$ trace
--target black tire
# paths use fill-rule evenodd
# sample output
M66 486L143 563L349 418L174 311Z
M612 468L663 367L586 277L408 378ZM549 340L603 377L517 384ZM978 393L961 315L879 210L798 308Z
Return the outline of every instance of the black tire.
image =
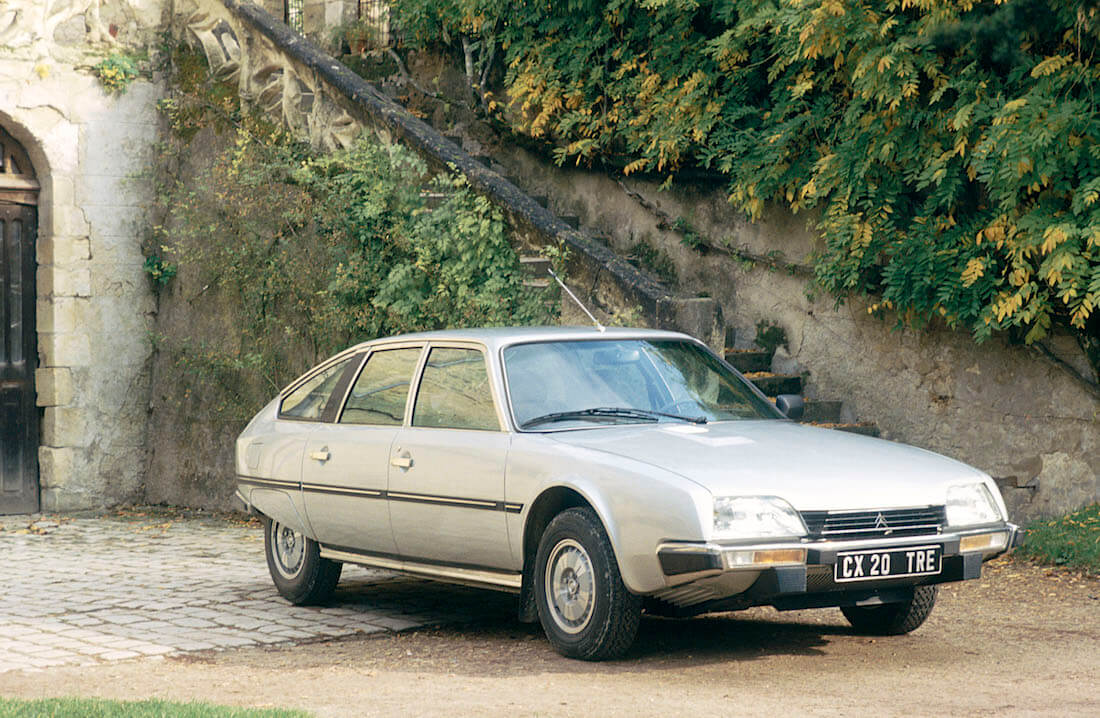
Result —
M603 660L622 656L634 642L640 621L641 599L628 591L622 581L611 544L596 514L590 508L571 508L560 513L549 524L541 537L534 570L535 596L540 622L551 644L563 656L585 660Z
M265 517L265 551L268 567L275 586L280 594L293 605L313 605L326 602L333 594L342 570L342 563L323 558L319 554L319 548L317 543L285 525Z
M856 631L873 635L900 635L909 633L922 625L931 613L935 604L937 590L937 586L920 586L915 588L913 597L908 601L867 607L851 606L840 608L843 614Z

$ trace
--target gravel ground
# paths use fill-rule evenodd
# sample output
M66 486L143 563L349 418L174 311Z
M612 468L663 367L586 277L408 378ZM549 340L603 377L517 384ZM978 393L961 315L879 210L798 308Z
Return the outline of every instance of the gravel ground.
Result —
M1002 559L987 565L983 580L942 587L936 611L924 626L907 637L875 638L853 634L836 609L780 613L767 608L686 620L645 619L637 645L625 660L597 665L563 659L552 651L537 628L514 621L512 597L485 592L474 623L276 647L250 648L0 674L0 696L25 697L77 695L132 699L151 697L241 705L303 708L321 716L405 715L410 716L508 714L521 716L778 715L957 715L961 716L1100 715L1100 579ZM420 582L404 587L436 605L469 604L469 590ZM362 585L363 592L385 589Z

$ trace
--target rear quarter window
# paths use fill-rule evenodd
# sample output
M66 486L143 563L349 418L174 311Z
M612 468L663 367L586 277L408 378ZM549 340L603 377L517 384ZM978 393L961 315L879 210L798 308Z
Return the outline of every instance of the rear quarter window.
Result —
M280 406L279 417L289 419L320 421L330 398L345 372L359 356L354 356L339 362L313 376L285 397Z

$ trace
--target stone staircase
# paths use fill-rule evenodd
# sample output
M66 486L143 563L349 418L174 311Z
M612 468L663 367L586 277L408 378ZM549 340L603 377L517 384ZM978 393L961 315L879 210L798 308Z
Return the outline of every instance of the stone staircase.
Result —
M735 349L727 346L724 352L725 359L766 395L773 400L781 394L792 394L803 395L803 380L802 376L778 374L772 371L774 352L761 349ZM878 427L872 422L850 422L843 419L843 401L807 399L803 396L805 407L801 422L825 428L830 428L875 437L881 436Z
M726 345L722 353L725 359L747 379L772 400L783 393L803 396L804 410L800 422L824 428L829 428L874 437L881 436L877 425L871 422L845 421L843 401L808 399L804 396L803 377L799 375L781 374L772 371L775 350L734 348L734 335L731 329L726 331ZM521 256L520 260L529 274L523 285L541 289L548 287L552 282L547 272L551 265L550 260L541 256Z

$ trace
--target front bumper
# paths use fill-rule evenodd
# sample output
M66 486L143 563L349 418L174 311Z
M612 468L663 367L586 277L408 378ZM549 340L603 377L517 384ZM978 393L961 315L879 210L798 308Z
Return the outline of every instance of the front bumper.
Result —
M658 558L668 586L654 596L682 607L705 606L708 611L768 604L783 609L889 601L895 592L904 600L903 593L917 586L980 578L982 564L1016 545L1020 534L1017 525L1007 523L948 533L842 541L823 540L751 545L725 545L709 543L666 543L658 547ZM942 547L941 569L933 575L909 575L854 582L837 582L833 577L839 553L866 550L883 551L930 545ZM983 535L996 535L994 547L966 550L981 544Z

